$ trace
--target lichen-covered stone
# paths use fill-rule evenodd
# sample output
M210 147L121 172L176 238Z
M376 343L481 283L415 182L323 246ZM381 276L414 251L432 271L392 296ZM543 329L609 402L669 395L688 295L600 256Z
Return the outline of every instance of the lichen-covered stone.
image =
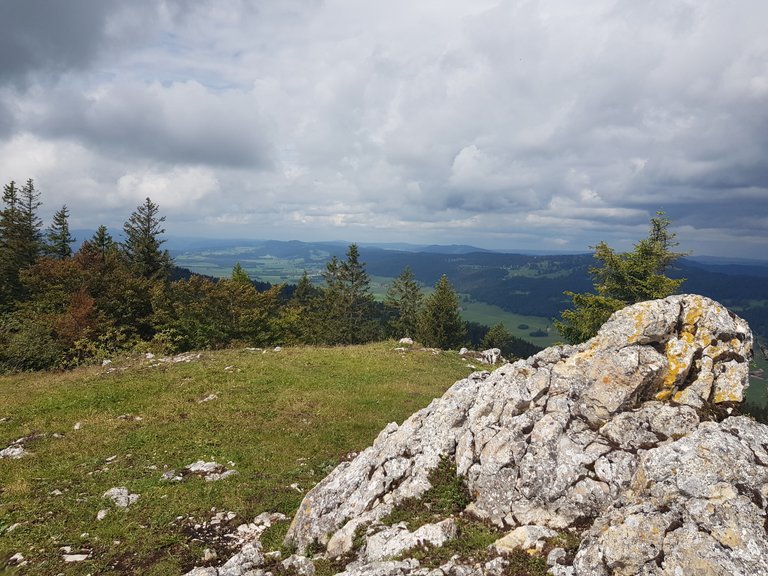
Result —
M577 346L557 346L491 372L476 372L401 424L390 423L370 446L351 461L340 465L305 496L285 539L302 554L312 544L324 545L329 558L351 553L355 557L343 575L461 576L502 573L506 562L502 555L476 563L456 557L432 570L407 557L407 549L420 542L437 546L451 538L457 526L452 518L409 532L403 525L383 529L379 523L402 500L420 496L430 487L429 474L444 457L452 458L473 499L465 512L511 532L507 539L533 551L557 530L589 525L573 563L563 551L550 559L550 573L559 576L597 575L760 574L768 554L765 528L768 499L768 428L742 417L716 422L744 398L753 338L746 323L712 300L691 294L637 304L615 313L592 340ZM361 548L354 549L362 527L368 526ZM390 559L404 553L405 560Z

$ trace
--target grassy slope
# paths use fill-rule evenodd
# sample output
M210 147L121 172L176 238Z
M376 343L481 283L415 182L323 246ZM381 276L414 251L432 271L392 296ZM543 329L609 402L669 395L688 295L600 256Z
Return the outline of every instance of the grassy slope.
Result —
M0 449L21 436L41 434L26 445L31 454L19 460L0 460L0 533L15 522L22 525L0 537L0 573L9 556L19 552L32 562L18 573L39 574L135 573L168 575L181 573L201 558L204 544L190 541L176 520L179 515L209 520L212 507L236 512L241 523L264 511L293 512L303 496L290 486L295 483L304 491L318 481L350 451L367 447L387 421L401 421L470 371L455 353L395 352L391 342L351 348L297 348L274 352L225 351L205 354L196 362L151 366L152 361L134 361L111 372L99 367L60 374L29 374L0 378L0 424ZM238 475L214 483L193 477L179 483L161 482L164 469L179 469L199 459L234 463ZM117 510L101 494L113 486L124 486L141 497L129 510ZM61 562L61 546L93 550L92 559L75 565ZM111 509L104 521L95 521L98 510ZM210 394L219 395L215 401L197 403Z

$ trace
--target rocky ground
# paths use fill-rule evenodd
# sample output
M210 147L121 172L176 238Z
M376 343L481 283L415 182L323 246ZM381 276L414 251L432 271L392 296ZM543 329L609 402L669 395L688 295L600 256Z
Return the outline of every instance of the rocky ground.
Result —
M288 530L282 552L268 551L256 536L223 564L197 568L188 574L218 576L282 574L409 575L531 574L582 575L764 574L768 548L765 511L768 504L768 428L748 418L734 415L747 387L752 338L747 324L717 303L700 296L684 295L638 304L616 313L595 338L579 346L552 347L526 360L489 372L475 372L398 426L390 423L368 449L338 467L307 494ZM437 505L449 499L456 507Z

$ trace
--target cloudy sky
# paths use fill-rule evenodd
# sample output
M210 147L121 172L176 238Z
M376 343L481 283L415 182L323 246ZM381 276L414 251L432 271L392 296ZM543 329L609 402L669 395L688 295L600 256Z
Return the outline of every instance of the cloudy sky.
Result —
M699 254L768 258L768 3L763 0L386 0L130 0L0 0L0 182L34 180L42 194L44 219L66 202L74 229L108 225L116 234L132 210L147 196L161 206L168 234L273 239L469 243L491 249L583 250L603 239L622 250L646 234L648 219L659 209L667 211L683 247Z

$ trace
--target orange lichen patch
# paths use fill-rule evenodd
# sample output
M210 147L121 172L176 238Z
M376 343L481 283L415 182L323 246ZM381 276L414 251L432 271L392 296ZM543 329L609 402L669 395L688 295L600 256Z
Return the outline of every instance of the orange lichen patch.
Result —
M671 340L667 342L665 349L665 353L667 361L667 370L661 385L662 391L670 391L670 394L667 394L665 399L671 395L671 391L685 376L690 368L690 363L692 356L692 336L689 332L686 337L676 340Z
M633 315L634 332L627 337L628 343L632 344L636 342L643 336L645 326L649 323L644 309L642 309Z
M714 403L735 402L740 402L743 400L742 387L734 383L724 386L720 385L716 386L714 397Z
M702 307L702 303L699 298L695 299L692 307L688 309L685 315L684 322L684 330L687 328L693 328L697 324L698 320L702 317L704 313L704 309Z
M577 353L564 360L566 365L581 365L583 362L591 360L594 356L599 344L595 338L587 349Z
M664 389L659 392L655 395L655 399L659 401L665 401L669 399L672 395L673 394L673 390L669 389ZM680 394L679 392L678 395Z

